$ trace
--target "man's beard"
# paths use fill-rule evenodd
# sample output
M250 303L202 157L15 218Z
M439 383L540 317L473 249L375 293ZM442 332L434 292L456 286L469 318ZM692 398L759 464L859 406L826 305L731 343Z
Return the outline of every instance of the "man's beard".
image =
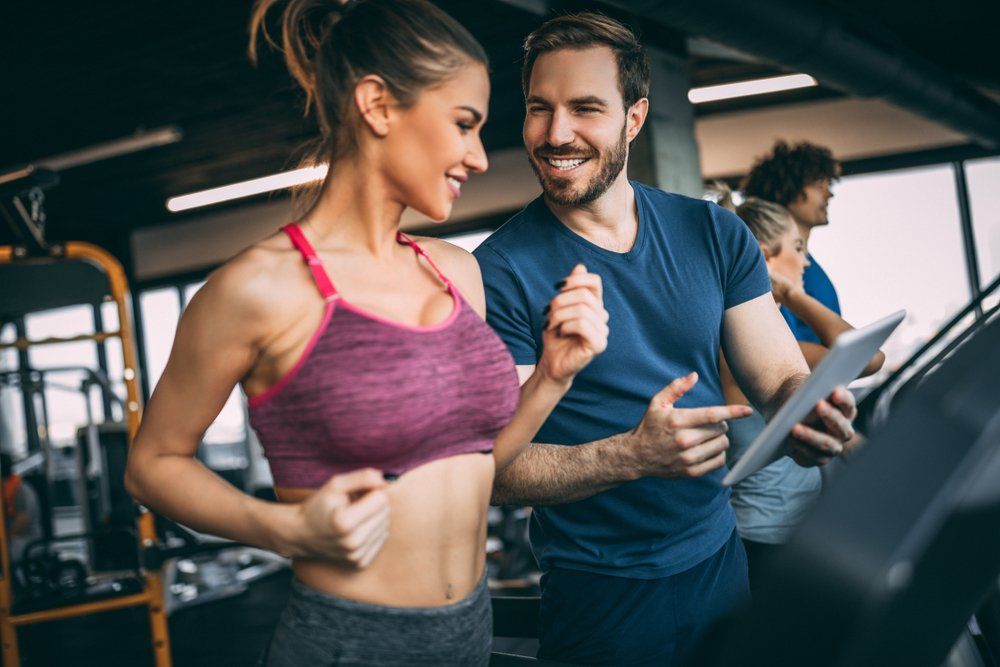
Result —
M568 151L564 149L536 149L533 159L528 158L532 168L535 172L546 198L561 206L584 206L594 201L605 193L624 168L627 157L628 143L626 139L626 127L623 125L619 141L605 155L596 157L600 162L598 170L580 192L575 192L571 181L552 176L542 171L535 161L542 161L547 157L560 157L560 153L564 155L579 155L580 151Z

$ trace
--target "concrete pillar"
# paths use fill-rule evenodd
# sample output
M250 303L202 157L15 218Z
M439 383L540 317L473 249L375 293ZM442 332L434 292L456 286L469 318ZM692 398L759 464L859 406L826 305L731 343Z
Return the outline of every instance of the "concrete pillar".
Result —
M651 68L650 110L644 127L632 145L629 163L629 178L669 191L689 196L702 197L703 189L698 148L695 137L693 107L687 99L690 82L687 59L664 50L648 46Z

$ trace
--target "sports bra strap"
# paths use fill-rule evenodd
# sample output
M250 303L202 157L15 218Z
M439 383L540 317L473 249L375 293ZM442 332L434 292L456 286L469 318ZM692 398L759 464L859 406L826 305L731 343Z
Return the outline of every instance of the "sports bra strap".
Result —
M409 245L416 253L424 258L435 272L439 278L447 287L451 288L453 283L443 274L430 257L427 252L414 241L401 232L397 232L397 242Z
M293 245L302 255L313 276L318 288L325 300L330 301L340 296L326 272L320 259L296 222L292 222L281 228L289 237Z

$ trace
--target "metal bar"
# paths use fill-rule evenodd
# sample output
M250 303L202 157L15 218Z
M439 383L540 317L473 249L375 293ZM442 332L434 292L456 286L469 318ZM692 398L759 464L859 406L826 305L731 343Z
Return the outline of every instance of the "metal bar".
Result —
M14 182L32 175L36 171L36 167L33 165L28 165L16 168L4 173L0 173L0 186L5 186L10 183Z
M993 316L1000 312L1000 303L988 310L983 316L979 317L967 328L950 341L927 362L914 375L907 379L906 385L917 381L942 362L964 343L983 326L989 322Z
M4 665L19 665L19 654L15 627L9 621L13 599L11 587L12 575L12 566L10 554L10 545L8 540L5 520L0 520L0 571L2 575L0 582L0 645ZM4 494L0 493L0 517L6 517L3 498Z
M98 364L105 377L108 377L108 360L106 342L96 344ZM102 407L104 412L103 421L111 421L113 417L112 402L107 392L102 385L101 390ZM103 332L104 328L103 316L100 303L91 304L93 316L94 332Z
M148 130L140 130L133 135L62 154L39 159L35 162L38 166L60 171L145 150L178 142L183 138L183 133L177 125L168 125Z
M121 405L122 401L112 390L110 381L105 373L87 366L70 366L51 366L43 368L33 368L27 367L23 369L4 371L0 371L0 381L13 377L22 378L26 376L37 376L44 379L45 375L72 372L76 372L85 375L89 383L98 385L110 394L110 398ZM62 385L49 382L50 386L62 387ZM76 387L71 390L76 392Z
M11 624L16 627L44 622L53 621L96 613L143 605L150 602L148 591L137 594L104 600L41 611L11 616L9 618Z
M27 392L22 385L21 390L25 421L26 426L37 424L33 401L31 397L33 390L30 386ZM42 451L37 428L31 426L26 428L28 451L33 452ZM30 361L26 347L18 349L18 370L30 368ZM26 338L26 328L24 318L20 316L14 320L16 336L18 340ZM0 349L8 349L11 344L4 344Z
M925 353L931 349L947 335L949 331L953 328L978 307L981 312L981 303L984 298L997 291L1000 286L1000 276L981 292L980 296L970 302L917 351L913 354L899 367L893 373L882 385L886 385L898 378L912 365L918 361Z
M877 387L866 395L859 406L865 412L877 403L883 393L896 382L929 351L948 335L950 331L972 312L977 309L981 311L983 300L1000 289L1000 275L981 291L980 296L973 300L964 307L929 340L912 354Z
M0 195L7 197L19 196L29 191L37 186L44 190L49 189L58 184L59 180L58 174L54 170L41 165L30 164L11 169L0 174Z
M36 410L36 414L41 414L41 428L35 427L40 433L41 452L45 461L44 473L45 475L44 496L42 500L43 514L49 517L49 522L43 525L43 533L45 538L50 540L54 538L56 534L55 502L56 498L54 478L53 451L50 434L50 425L47 400L45 395L44 382L41 382L39 390L32 395L37 398L41 408Z
M71 259L83 259L94 263L103 269L108 277L110 291L118 310L119 329L124 363L124 376L127 398L124 412L127 421L130 448L138 431L142 405L139 390L139 375L127 279L122 265L108 252L91 244L79 242L68 242L66 246L66 258ZM163 574L161 570L151 571L145 573L148 601L148 614L152 638L153 656L157 667L168 667L172 664L169 632L163 603L164 597ZM151 546L157 541L153 513L143 510L137 519L140 542L143 548Z
M33 340L29 340L25 337L21 336L13 342L0 344L0 350L14 348L21 350L26 350L31 347L35 346L83 341L93 341L101 343L111 338L122 338L122 333L120 330L115 332L100 332L92 334L83 334L71 337L51 337L43 339Z
M976 300L981 296L981 281L969 199L969 194L964 161L960 160L952 163L959 209L965 255L967 275L969 281L972 298ZM977 319L982 317L983 312L981 303L976 302L975 309Z
M134 306L133 313L134 323L133 321L136 345L139 358L143 361L143 369L148 359L148 355L146 351L146 347L141 300L141 290L133 301ZM141 394L143 402L147 402L151 394L151 387L149 387L148 374L142 373L140 379L140 384Z

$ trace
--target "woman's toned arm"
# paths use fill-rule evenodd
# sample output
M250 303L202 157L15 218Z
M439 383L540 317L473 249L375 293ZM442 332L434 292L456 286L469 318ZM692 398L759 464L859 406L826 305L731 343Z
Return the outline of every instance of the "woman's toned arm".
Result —
M181 319L170 358L147 407L128 460L126 487L139 502L166 516L195 529L293 556L308 556L363 566L373 558L388 531L388 503L384 493L377 490L385 484L379 472L368 470L337 476L302 503L284 504L261 501L237 490L198 462L194 456L205 431L219 413L236 383L250 371L275 329L291 313L287 291L275 288L269 250L255 249L245 253L215 273L192 300Z

